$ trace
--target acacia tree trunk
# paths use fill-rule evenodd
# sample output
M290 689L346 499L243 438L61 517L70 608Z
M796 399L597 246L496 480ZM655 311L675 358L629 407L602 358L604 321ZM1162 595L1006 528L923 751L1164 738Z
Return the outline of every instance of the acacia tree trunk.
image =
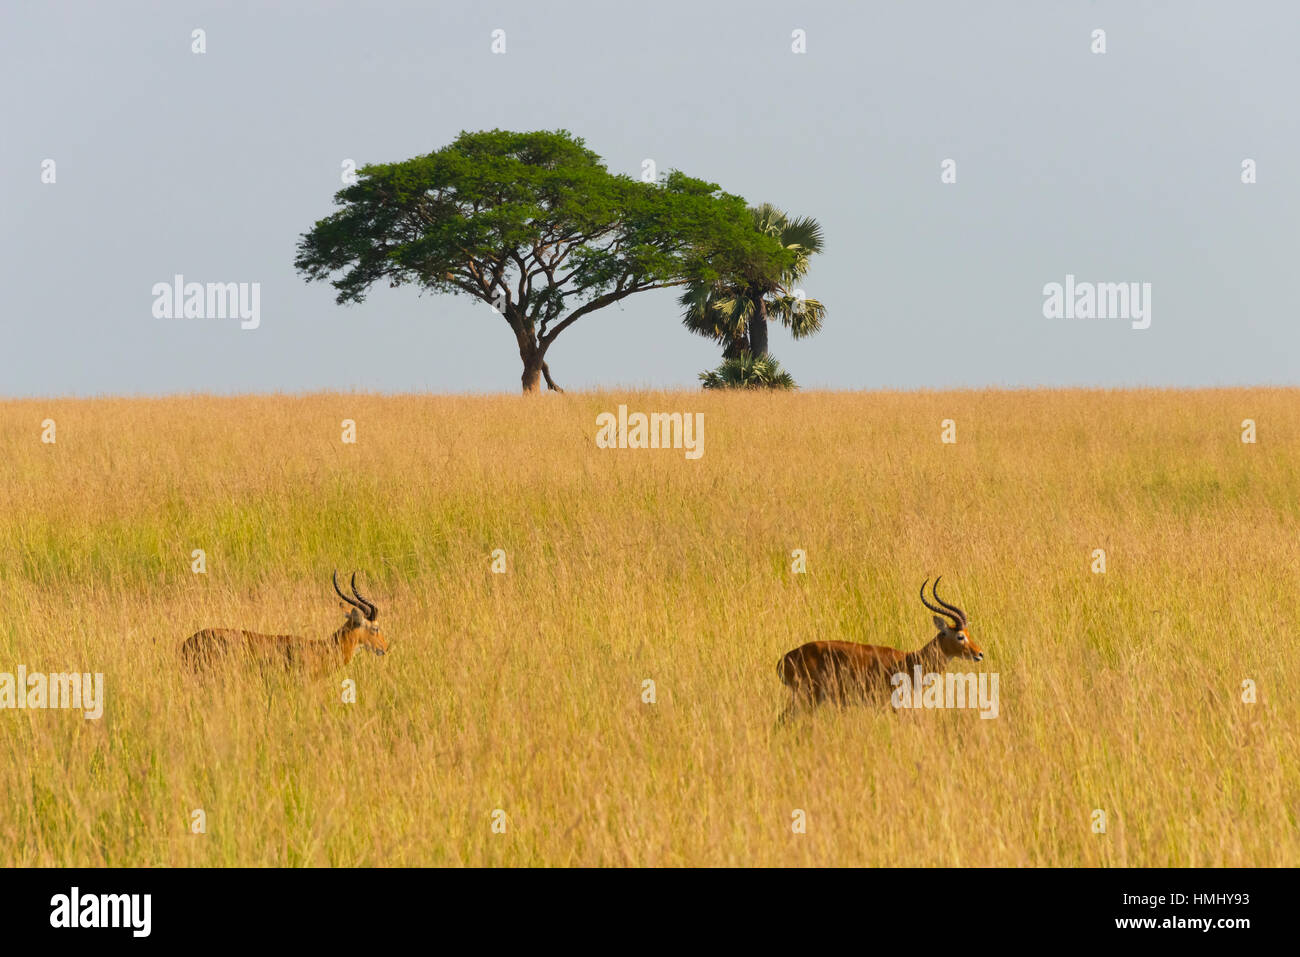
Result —
M521 377L522 389L523 393L536 393L539 389L541 374L541 362L531 363L526 359L524 365L523 373Z
M542 359L534 338L530 331L519 325L512 323L516 336L523 368L521 379L523 393L537 392L539 388Z
M555 382L551 375L548 365L545 360L545 351L537 346L531 335L518 335L520 346L520 354L523 365L523 371L521 377L522 393L537 393L540 389L540 382L544 379L549 390L564 392Z
M547 384L548 389L562 393L565 391L557 385L551 376L548 364L543 360L541 364L541 368L542 374Z

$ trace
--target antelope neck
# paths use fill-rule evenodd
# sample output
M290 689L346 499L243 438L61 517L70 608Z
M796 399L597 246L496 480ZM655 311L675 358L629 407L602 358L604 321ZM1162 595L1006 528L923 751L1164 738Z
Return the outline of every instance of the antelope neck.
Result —
M919 665L923 672L935 671L940 670L946 665L948 657L942 648L940 635L936 635L932 640L920 649L905 656L904 662L909 673Z
M345 624L336 631L332 637L334 643L341 653L343 664L347 664L353 655L359 643L358 629Z

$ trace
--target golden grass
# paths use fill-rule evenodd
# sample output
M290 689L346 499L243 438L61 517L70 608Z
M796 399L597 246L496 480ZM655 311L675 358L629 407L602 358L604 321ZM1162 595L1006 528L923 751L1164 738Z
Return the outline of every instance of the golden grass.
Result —
M0 845L7 865L1300 865L1296 608L1300 606L1300 390L722 394L592 393L527 398L345 395L0 402L4 511L0 526L0 670L103 671L108 701L101 721L62 711L0 711ZM917 648L934 633L916 592L936 572L971 617L971 632L1000 676L1000 718L982 721L974 711L826 711L783 728L774 721L786 698L774 671L779 655L805 641L829 638ZM178 651L184 637L206 625L325 636L342 621L328 581L333 567L362 569L363 590L378 602L391 651L384 659L360 654L344 672L314 684L246 675L205 687L180 674ZM705 412L704 455L595 448L595 416L624 402L633 410ZM957 420L958 444L939 444L942 418ZM808 550L808 574L789 573L793 548ZM508 574L489 572L492 549L507 551ZM357 444L340 442L341 419L357 420ZM1241 443L1240 422L1257 420L1259 443ZM57 420L57 444L38 441L44 418ZM194 548L207 550L208 574L190 573ZM357 681L358 703L340 702L343 677ZM1092 549L1107 549L1107 573L1090 572ZM194 808L207 812L207 834L189 833ZM791 833L792 810L807 812L807 834ZM656 681L658 703L641 703L642 680ZM1258 703L1241 702L1245 678L1258 683ZM1107 833L1092 833L1093 809L1108 813ZM506 834L492 833L493 810L508 814Z

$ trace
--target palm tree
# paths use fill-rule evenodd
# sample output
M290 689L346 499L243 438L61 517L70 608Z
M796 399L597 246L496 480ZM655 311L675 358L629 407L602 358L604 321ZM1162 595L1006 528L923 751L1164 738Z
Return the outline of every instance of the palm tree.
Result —
M811 217L792 219L783 211L767 203L751 208L755 229L777 239L789 255L787 267L774 274L756 262L752 269L708 283L689 284L679 300L685 311L683 322L690 331L713 339L724 346L723 359L736 359L748 352L756 361L768 353L768 321L776 321L788 328L796 339L814 334L821 329L826 309L820 301L803 296L795 287L808 270L811 256L823 249L823 236L820 224Z

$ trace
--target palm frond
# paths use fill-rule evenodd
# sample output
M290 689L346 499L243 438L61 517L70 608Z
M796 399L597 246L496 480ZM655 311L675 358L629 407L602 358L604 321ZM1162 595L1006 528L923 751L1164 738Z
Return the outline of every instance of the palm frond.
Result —
M783 295L767 299L767 312L770 319L779 323L791 331L793 338L800 339L813 335L821 330L826 313L826 307L817 299L792 295Z
M724 360L717 369L698 375L705 389L755 389L792 390L798 388L792 376L780 366L776 359L768 355L755 358L747 351L735 358Z
M810 254L815 254L822 251L824 242L824 234L820 223L812 217L803 217L795 220L786 220L780 234L781 240L785 246L799 246Z

